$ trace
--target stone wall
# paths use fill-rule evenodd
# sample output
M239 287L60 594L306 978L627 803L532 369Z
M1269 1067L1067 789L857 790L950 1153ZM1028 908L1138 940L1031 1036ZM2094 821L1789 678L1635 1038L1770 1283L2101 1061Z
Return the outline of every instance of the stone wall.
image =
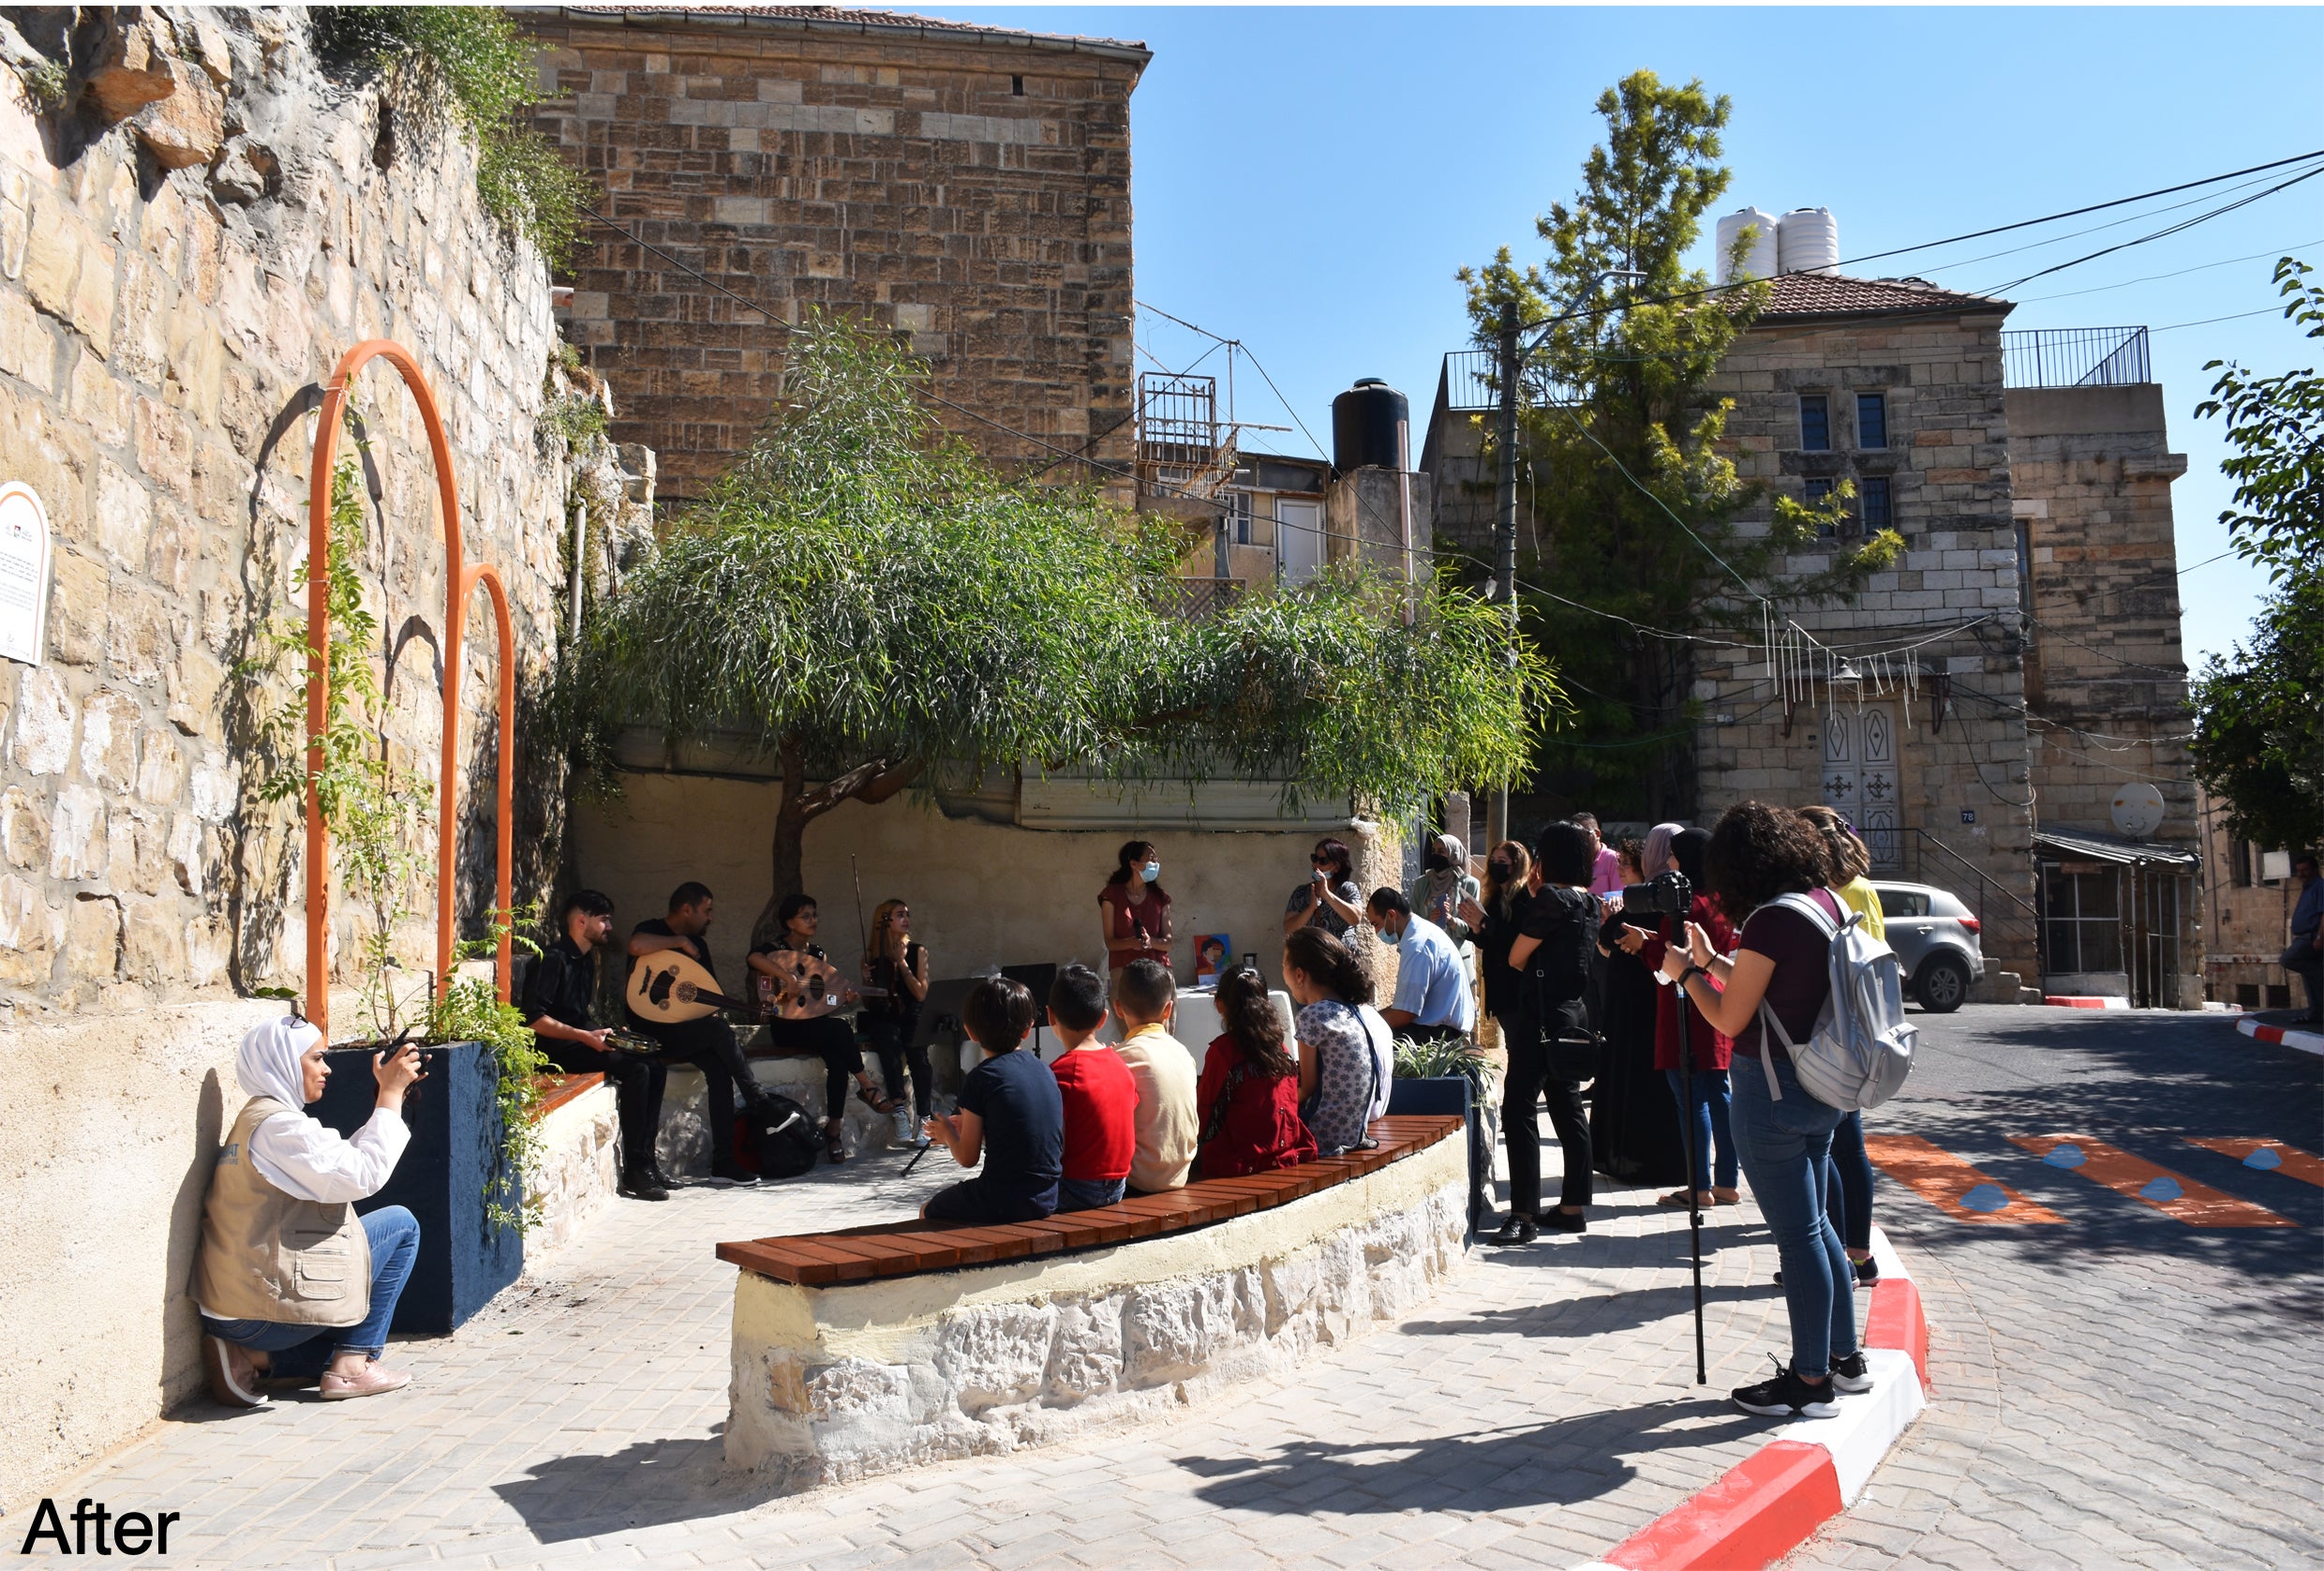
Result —
M540 125L605 192L608 217L664 257L601 227L576 273L571 333L626 389L619 432L659 451L667 495L693 499L746 442L778 395L788 324L812 306L895 326L931 362L938 416L991 458L1047 466L1065 449L1125 471L1131 459L1134 385L1128 98L1148 56L1141 47L866 13L618 12L549 7L529 14L557 100L539 111ZM678 270L672 257L781 319L773 322Z
M1815 698L1787 714L1759 652L1742 650L1702 656L1695 696L1710 714L1698 749L1703 822L1736 800L1755 797L1795 803L1826 800L1826 733L1842 725L1860 741L1869 701L1892 735L1899 836L1892 873L1949 888L1987 914L1984 942L1989 968L2034 975L2033 928L2012 898L2031 904L2033 821L2011 496L2011 449L1996 309L1987 312L1760 324L1745 334L1721 367L1713 387L1736 400L1727 426L1730 453L1743 477L1800 499L1807 479L1886 475L1906 552L1896 568L1875 575L1856 602L1795 608L1789 615L1826 646L1860 654L1891 651L1885 666L1864 658L1864 684L1817 684ZM1802 391L1832 395L1834 452L1802 452L1798 403ZM1887 394L1887 446L1862 449L1848 417L1857 390ZM1810 551L1790 560L1791 572L1817 571L1829 559Z
M554 333L546 273L533 256L511 254L477 205L467 147L383 142L373 94L326 80L290 10L11 10L0 54L60 67L67 97L49 112L0 71L0 477L27 481L45 502L55 542L47 651L38 666L0 664L0 1115L15 1136L0 1164L0 1488L28 1490L121 1438L198 1386L194 1314L183 1290L219 1122L239 1104L231 1054L247 1025L281 1006L237 999L250 985L299 983L305 966L295 816L260 799L261 780L281 764L258 735L258 716L292 689L290 673L243 679L268 620L286 614L305 535L306 474L317 389L347 347L375 336L402 341L424 365L449 429L470 561L495 564L511 591L524 678L541 671L559 633L572 462L536 434ZM374 367L356 397L371 441L365 597L379 617L389 754L434 795L444 588L431 469L413 406L391 369ZM461 913L475 918L489 898L491 722L496 688L490 616L470 619L466 693ZM559 825L552 748L523 755L520 891L553 867ZM413 890L405 957L427 965L433 885ZM353 954L354 914L340 901L332 936L341 968Z
M1285 1375L1322 1346L1336 1346L1418 1309L1461 1259L1467 1187L1464 1142L1454 1137L1355 1181L1268 1210L1188 1233L1073 1255L827 1288L797 1287L740 1270L737 1287L726 1459L794 1488L839 1482L952 1458L1006 1453L1118 1423L1171 1416L1244 1381Z
M524 1175L527 1207L536 1209L539 1220L525 1239L527 1269L535 1268L546 1252L575 1238L589 1219L613 1203L618 1181L618 1121L616 1091L603 1081L559 1101L544 1114L537 1127L538 1159Z

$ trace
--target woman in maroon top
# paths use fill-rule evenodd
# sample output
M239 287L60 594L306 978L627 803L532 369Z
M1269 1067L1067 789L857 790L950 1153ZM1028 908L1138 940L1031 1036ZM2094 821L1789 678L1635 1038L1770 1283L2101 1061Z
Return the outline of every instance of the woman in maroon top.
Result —
M1693 1100L1690 1136L1697 1206L1739 1204L1737 1160L1730 1118L1729 1071L1734 1040L1713 1029L1691 1007L1686 1013L1692 1052L1689 1083ZM1707 891L1705 856L1710 837L1707 831L1691 828L1670 837L1661 865L1642 868L1646 878L1676 868L1696 890L1685 920L1707 933L1715 954L1732 951L1737 934ZM1683 1104L1676 988L1657 986L1654 1066L1665 1073L1675 1104ZM1669 945L1685 941L1680 920L1664 914L1652 935L1626 925L1619 943L1650 969L1661 970ZM1683 1208L1690 1203L1686 1189L1660 1196L1658 1205Z
M1298 1063L1286 1045L1284 1026L1259 972L1240 966L1222 977L1216 989L1216 1007L1227 1030L1209 1044L1199 1084L1196 1105L1202 1121L1196 1166L1201 1178L1238 1176L1298 1165L1318 1156L1317 1143L1299 1115Z
M1158 883L1160 866L1157 848L1150 842L1134 840L1120 846L1117 866L1098 894L1110 984L1118 987L1123 969L1139 959L1151 959L1169 968L1171 936L1170 898Z

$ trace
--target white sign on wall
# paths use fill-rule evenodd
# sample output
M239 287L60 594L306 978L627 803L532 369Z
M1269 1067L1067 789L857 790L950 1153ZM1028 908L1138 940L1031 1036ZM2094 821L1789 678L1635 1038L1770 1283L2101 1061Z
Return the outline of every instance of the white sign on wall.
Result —
M30 486L11 480L0 486L0 657L37 666L44 651L45 620L51 576L51 542L45 509Z
M2165 817L2165 801L2158 788L2149 783L2134 783L2122 786L2112 801L2111 820L2118 832L2132 839L2142 839L2155 832Z

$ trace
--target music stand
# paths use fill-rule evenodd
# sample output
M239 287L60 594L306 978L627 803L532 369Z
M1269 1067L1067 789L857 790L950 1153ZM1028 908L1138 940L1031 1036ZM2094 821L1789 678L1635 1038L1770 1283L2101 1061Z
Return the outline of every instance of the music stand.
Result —
M949 1042L961 1031L961 1015L966 995L981 978L933 979L922 1002L910 1043L927 1055L941 1036ZM907 1176L933 1145L916 1150L902 1173ZM956 1042L951 1063L951 1074L960 1073ZM935 1059L930 1055L931 1069Z
M1037 1057L1042 1044L1040 1034L1047 1016L1047 1001L1060 967L1053 963L1002 966L1000 975L1026 986L1035 1005L1033 1025L1035 1052Z

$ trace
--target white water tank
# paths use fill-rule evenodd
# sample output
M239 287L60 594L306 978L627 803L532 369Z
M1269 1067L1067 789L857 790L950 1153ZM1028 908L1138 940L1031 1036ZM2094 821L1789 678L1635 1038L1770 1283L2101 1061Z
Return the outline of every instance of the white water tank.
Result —
M1741 272L1750 277L1765 278L1776 275L1779 260L1779 221L1775 215L1749 206L1720 219L1716 227L1716 278L1721 285L1733 281L1736 270L1729 264L1738 234L1748 227L1756 231L1741 260Z
M1778 269L1780 273L1817 272L1827 273L1835 270L1840 259L1837 221L1827 208L1797 208L1783 215L1778 226Z

